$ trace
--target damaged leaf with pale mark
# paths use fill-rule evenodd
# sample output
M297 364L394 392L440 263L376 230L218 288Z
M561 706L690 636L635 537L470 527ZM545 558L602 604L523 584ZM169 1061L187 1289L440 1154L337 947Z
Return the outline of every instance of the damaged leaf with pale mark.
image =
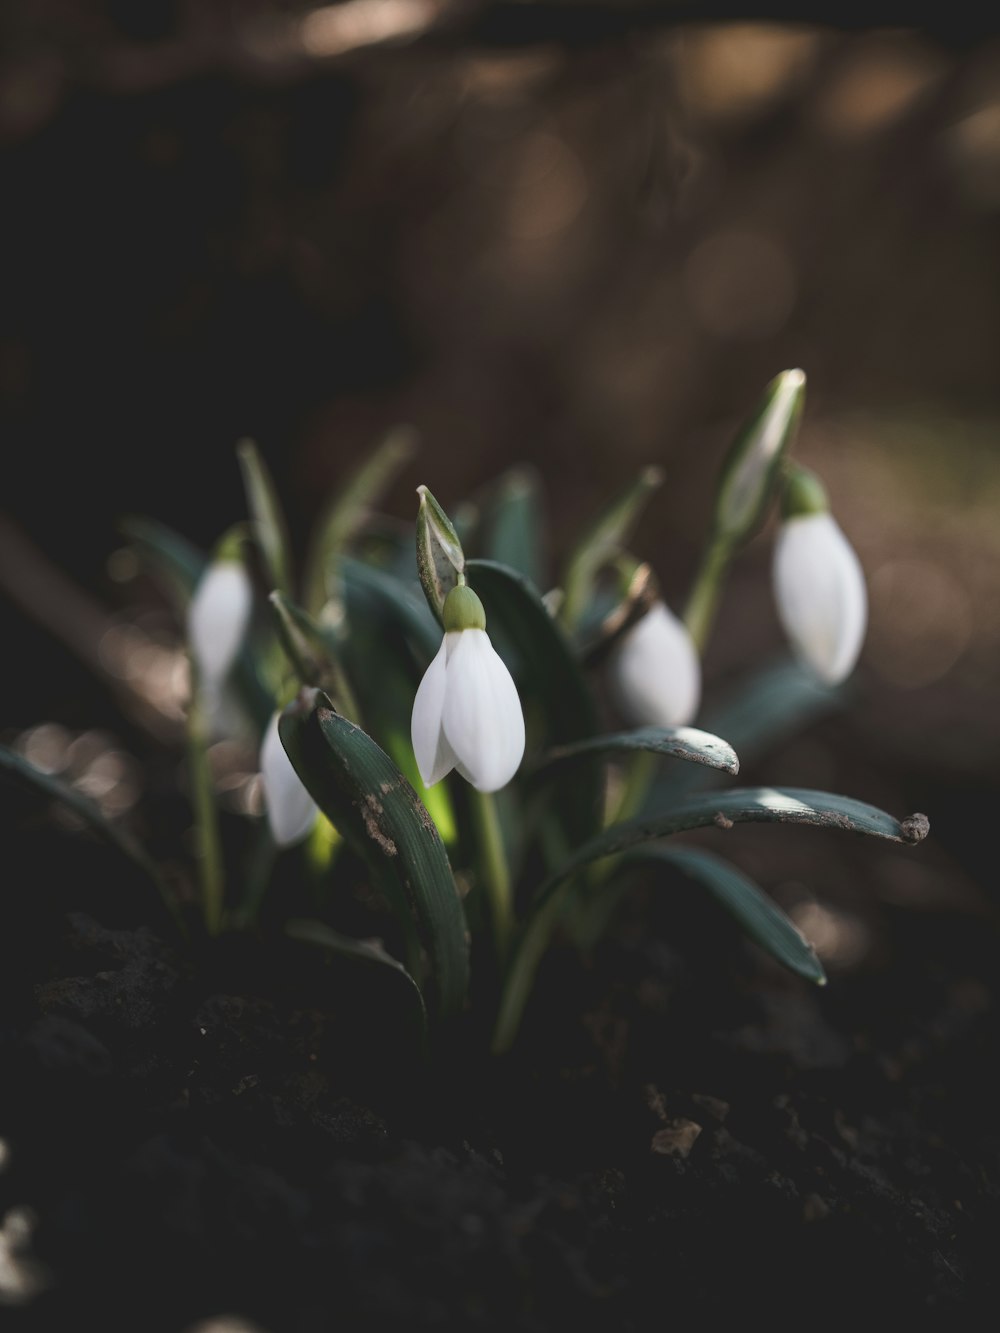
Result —
M307 690L284 712L278 729L293 766L319 807L366 862L376 882L400 918L408 938L409 968L442 1016L457 1013L464 1005L468 979L468 951L464 913L448 859L436 826L411 785L385 752L360 728L336 712L326 694ZM427 979L421 977L421 952L427 956Z

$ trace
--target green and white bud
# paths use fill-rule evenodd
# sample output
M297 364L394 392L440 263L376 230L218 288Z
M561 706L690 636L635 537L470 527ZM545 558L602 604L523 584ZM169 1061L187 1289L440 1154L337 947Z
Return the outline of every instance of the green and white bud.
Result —
M425 485L416 489L421 498L416 523L416 553L418 573L425 596L436 618L443 624L444 605L448 594L464 580L465 557L460 540L451 521Z
M253 596L251 581L242 559L243 533L235 528L223 537L198 583L188 609L187 630L190 649L200 687L207 697L217 697L234 664L248 629L252 610Z
M777 485L782 462L795 438L805 399L806 375L801 369L793 369L781 373L771 381L755 411L740 431L723 466L715 505L714 539L731 547L748 539L763 521Z
M825 490L816 476L797 467L787 479L782 501L783 520L776 542L773 566L774 593L779 617L797 655L826 685L837 685L851 673L861 651L867 623L867 597L863 571L855 552L829 511Z

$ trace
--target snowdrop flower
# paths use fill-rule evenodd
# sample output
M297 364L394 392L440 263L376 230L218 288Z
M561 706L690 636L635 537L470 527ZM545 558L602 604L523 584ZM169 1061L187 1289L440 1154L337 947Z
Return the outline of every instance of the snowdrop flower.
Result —
M197 586L188 610L188 637L192 655L202 689L209 695L217 695L236 659L249 623L252 606L252 587L246 570L240 559L216 558L209 566Z
M275 843L282 848L292 845L302 840L311 831L318 812L318 807L299 778L281 742L278 725L280 713L275 713L271 718L262 743L260 755L260 767L267 819Z
M828 509L826 495L817 478L798 468L788 483L783 504L783 520L774 551L773 582L779 618L798 656L826 685L837 685L850 674L860 654L867 622L867 597L863 572L857 556Z
M444 640L420 683L412 709L411 738L418 767L426 787L436 784L454 768L478 790L493 793L510 782L524 755L525 735L523 715L517 691L509 671L492 646L485 629L485 613L479 597L469 588L463 584L449 591L443 607Z
M623 714L635 724L667 727L687 724L694 718L700 701L701 677L699 657L687 628L662 601L656 601L645 615L624 634L615 648L610 667L613 690Z

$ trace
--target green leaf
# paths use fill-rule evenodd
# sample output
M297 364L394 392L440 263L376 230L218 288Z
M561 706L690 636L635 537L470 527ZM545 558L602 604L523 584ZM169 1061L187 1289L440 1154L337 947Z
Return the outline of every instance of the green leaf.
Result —
M726 741L710 733L686 726L664 728L648 727L595 737L553 749L542 757L535 771L547 773L584 756L642 751L679 758L735 775L739 770L739 762L735 751Z
M206 556L184 537L158 521L138 516L128 516L118 524L121 531L135 549L140 561L152 570L164 584L178 611L183 613L207 564Z
M826 985L826 977L822 966L812 947L783 911L743 872L726 860L698 849L651 846L632 852L627 859L653 859L674 865L686 875L702 884L736 920L747 934L772 957L793 972L818 985Z
M547 737L551 744L566 744L591 737L596 731L596 710L585 677L565 633L550 615L533 585L514 570L491 561L475 559L467 562L466 571L470 584L481 596L487 612L487 630L492 635L500 628L516 653L524 691L535 695L543 705Z
M464 913L441 837L418 796L391 759L364 731L335 712L328 698L318 693L286 709L279 724L282 741L297 773L324 813L367 863L373 875L427 953L439 1012L444 1016L457 1013L464 1005L468 981L468 953Z
M490 561L469 560L466 570L471 585L481 596L487 612L487 631L501 640L502 653L516 678L522 701L536 706L528 715L541 719L546 746L569 744L593 736L598 728L594 702L581 668L562 628L553 620L533 586L515 571ZM603 796L603 780L599 764L581 761L579 770L555 792L556 806L573 841L578 841L591 830Z
M523 466L510 469L499 478L491 495L486 522L488 533L486 549L490 558L519 572L538 586L543 586L545 570L542 546L542 502L539 476L533 468Z
M451 521L426 486L419 486L420 503L416 524L416 558L418 575L429 606L436 617L443 625L443 606L447 595L458 583L465 566L465 557L460 540Z
M177 920L176 904L168 892L156 866L148 856L140 843L126 830L107 818L94 801L59 779L38 769L21 755L5 746L0 745L0 773L15 784L48 800L55 801L66 807L82 820L91 830L135 865L152 884L172 917Z
M912 815L901 822L877 808L854 799L809 789L747 788L685 797L661 815L638 817L613 826L585 843L542 885L535 903L539 907L571 873L590 863L662 837L697 828L716 826L726 829L739 822L784 822L844 830L912 845L922 840L929 828L924 815Z
M382 947L381 942L374 940L360 940L341 934L317 919L297 919L289 920L285 928L286 934L292 939L316 946L352 964L368 968L393 980L406 1006L409 1017L420 1035L421 1041L425 1040L427 1029L427 1014L420 988L405 967Z
M208 563L207 558L196 546L161 522L143 517L131 516L120 522L120 530L133 546L139 558L162 584L175 606L178 616L183 622L192 594ZM274 707L272 690L261 671L265 655L244 644L238 657L233 680L244 707L261 733L267 725Z
M431 659L440 647L442 631L419 594L416 584L407 584L391 573L365 562L348 558L343 566L348 606L348 623L353 627L356 620L367 621L376 613L395 623L406 638L419 648L421 659Z
M349 545L366 523L374 506L400 469L412 458L416 450L417 433L409 426L400 426L390 431L373 452L353 474L332 501L319 521L306 566L306 605L312 614L319 614L325 604L340 597L340 562Z
M237 445L237 455L243 477L247 501L255 535L272 587L290 595L292 591L290 549L287 527L274 483L255 443L246 438Z
M570 557L563 582L565 597L561 610L561 620L574 630L586 611L594 591L594 582L599 571L625 547L648 498L663 483L664 475L662 468L650 466L643 469L635 481L604 510L587 530Z
M321 688L331 695L338 712L355 721L360 721L360 714L340 658L343 646L338 632L331 627L319 625L301 608L276 589L269 597L282 645L298 676L301 684Z

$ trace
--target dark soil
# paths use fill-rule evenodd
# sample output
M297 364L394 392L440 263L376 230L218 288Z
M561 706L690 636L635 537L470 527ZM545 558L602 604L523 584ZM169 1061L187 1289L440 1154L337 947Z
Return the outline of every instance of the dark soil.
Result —
M76 837L34 832L3 892L2 1131L9 1153L0 1181L0 1211L29 1208L38 1222L20 1269L38 1292L5 1312L14 1329L78 1328L182 1331L211 1316L238 1316L271 1333L347 1328L640 1329L722 1317L911 1319L930 1309L956 1315L995 1294L1000 1100L996 1083L998 934L982 913L882 907L868 961L818 992L779 973L681 882L660 895L636 890L601 949L584 963L567 946L549 958L516 1055L491 1063L457 1047L445 1071L421 1072L399 1051L392 1016L298 951L245 939L195 959L146 924L114 857Z

